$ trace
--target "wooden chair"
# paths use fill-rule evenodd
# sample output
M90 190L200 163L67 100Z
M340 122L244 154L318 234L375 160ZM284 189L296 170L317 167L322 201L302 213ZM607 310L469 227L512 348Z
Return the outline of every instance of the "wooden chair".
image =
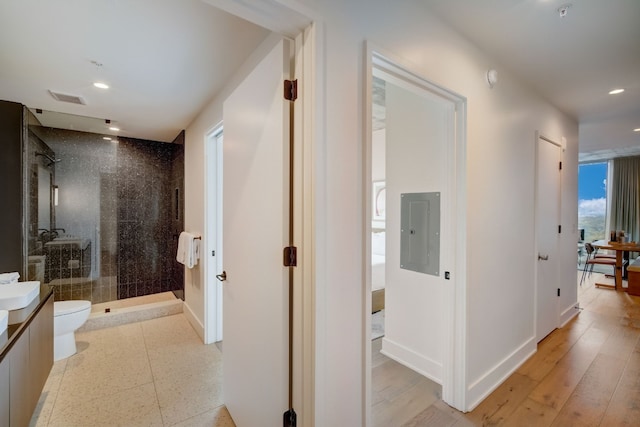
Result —
M613 258L600 256L600 257L595 256L595 249L591 243L585 243L585 249L587 253L587 257L581 278L580 285L581 286L586 274L588 269L591 275L594 265L609 265L613 267L613 274L615 274L615 270L616 262L615 255Z

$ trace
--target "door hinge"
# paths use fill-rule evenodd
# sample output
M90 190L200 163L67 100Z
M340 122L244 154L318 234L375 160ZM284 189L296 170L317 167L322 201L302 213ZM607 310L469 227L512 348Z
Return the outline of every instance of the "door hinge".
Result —
M561 225L558 225L558 232L560 235L561 231Z
M562 170L562 162L559 162L559 170Z
M559 298L560 294L560 288L557 288L557 295Z
M297 80L285 80L284 83L284 98L287 100L291 101L295 101L297 98Z
M284 247L284 260L283 262L285 267L293 267L297 266L297 248L294 246Z

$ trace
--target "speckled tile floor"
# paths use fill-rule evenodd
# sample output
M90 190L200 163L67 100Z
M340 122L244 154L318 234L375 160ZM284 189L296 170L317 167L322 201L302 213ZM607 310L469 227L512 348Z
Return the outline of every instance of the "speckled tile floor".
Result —
M182 314L108 328L76 333L78 353L70 358L55 362L31 421L30 426L60 426L69 427L100 426L198 426L235 427L222 401L222 354L215 344L205 346Z

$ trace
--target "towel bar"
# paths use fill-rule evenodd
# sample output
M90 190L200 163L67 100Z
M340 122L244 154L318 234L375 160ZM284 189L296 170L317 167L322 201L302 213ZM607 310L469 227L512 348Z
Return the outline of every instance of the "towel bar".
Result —
M179 235L178 234L174 234L173 237L174 239L178 239L179 237ZM202 238L201 236L196 236L198 237L194 237L194 239L199 240L203 239Z

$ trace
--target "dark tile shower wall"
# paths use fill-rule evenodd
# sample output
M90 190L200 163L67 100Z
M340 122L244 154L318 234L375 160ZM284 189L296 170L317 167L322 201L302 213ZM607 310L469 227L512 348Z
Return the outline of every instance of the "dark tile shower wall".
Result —
M177 246L172 225L174 221L173 160L179 158L175 151L183 151L183 145L165 144L120 138L117 175L118 227L118 299L174 290L178 285L174 279L175 250Z
M184 148L178 137L175 144L123 138L117 143L103 140L101 135L40 127L36 132L53 150L60 163L56 164L56 182L60 187L60 204L57 208L56 227L65 228L66 233L91 239L92 270L86 278L72 272L71 277L55 279L50 272L57 299L90 299L95 303L184 288L182 266L174 261L177 242L173 236L183 229ZM179 214L176 219L175 188L179 188L178 210Z
M118 222L117 173L115 172L102 173L100 179L100 220L101 242L100 249L98 255L100 259L100 274L101 280L98 286L94 286L95 300L109 301L118 299L117 293L118 281Z

